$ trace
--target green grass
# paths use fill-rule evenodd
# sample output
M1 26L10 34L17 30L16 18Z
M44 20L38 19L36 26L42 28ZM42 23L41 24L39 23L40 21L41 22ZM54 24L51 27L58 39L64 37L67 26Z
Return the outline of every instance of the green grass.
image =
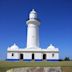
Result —
M66 67L71 67L72 70L72 61L67 61L53 62L44 61L42 62L34 62L36 61L28 62L21 61L19 62L10 62L4 61L0 61L0 72L6 72L4 71L12 68L26 67L63 67L61 68Z

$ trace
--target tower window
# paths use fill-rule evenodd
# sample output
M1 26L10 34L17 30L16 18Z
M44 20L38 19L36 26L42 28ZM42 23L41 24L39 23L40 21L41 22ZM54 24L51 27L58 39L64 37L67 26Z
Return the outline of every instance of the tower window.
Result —
M14 53L12 53L12 56L14 56Z
M54 53L53 52L52 57L54 57Z

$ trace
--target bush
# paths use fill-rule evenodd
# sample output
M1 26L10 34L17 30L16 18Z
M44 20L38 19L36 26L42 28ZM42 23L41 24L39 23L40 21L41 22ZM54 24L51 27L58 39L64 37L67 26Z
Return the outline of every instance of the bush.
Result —
M65 57L64 61L70 61L70 58L69 57Z

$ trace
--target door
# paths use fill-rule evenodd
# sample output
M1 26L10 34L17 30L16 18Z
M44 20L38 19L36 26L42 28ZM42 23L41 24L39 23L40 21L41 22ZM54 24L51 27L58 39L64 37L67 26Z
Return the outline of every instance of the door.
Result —
M43 54L43 60L47 59L46 58L46 54Z
M23 60L23 54L20 54L20 59Z
M34 54L32 54L32 60L34 60Z

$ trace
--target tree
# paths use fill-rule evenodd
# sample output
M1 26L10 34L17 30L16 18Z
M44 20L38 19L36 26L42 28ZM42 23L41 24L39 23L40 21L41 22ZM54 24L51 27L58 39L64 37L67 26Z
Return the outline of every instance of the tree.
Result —
M64 61L70 61L70 58L69 57L65 57Z

